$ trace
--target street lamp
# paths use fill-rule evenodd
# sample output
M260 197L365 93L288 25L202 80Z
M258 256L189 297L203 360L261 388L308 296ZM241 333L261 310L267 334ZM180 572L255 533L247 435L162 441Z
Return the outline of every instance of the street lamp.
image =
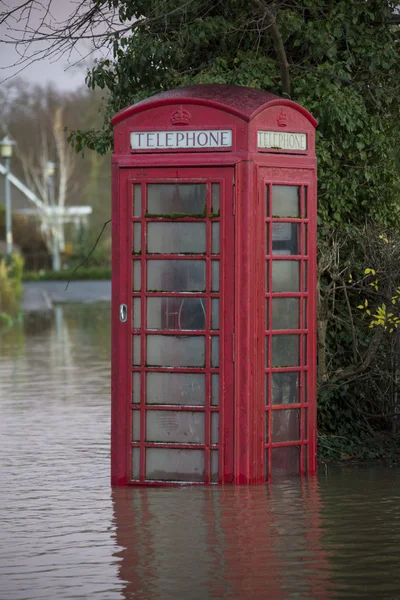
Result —
M12 227L11 202L11 194L9 177L10 169L10 163L13 152L13 146L17 143L6 136L0 141L0 152L4 162L6 171L5 174L5 201L6 223L6 251L7 257L11 257L13 244Z
M46 173L49 190L49 195L51 211L51 222L52 244L52 265L54 271L60 271L61 265L60 258L59 245L58 232L57 219L55 209L55 199L54 180L55 168L56 166L54 162L48 161L46 164Z

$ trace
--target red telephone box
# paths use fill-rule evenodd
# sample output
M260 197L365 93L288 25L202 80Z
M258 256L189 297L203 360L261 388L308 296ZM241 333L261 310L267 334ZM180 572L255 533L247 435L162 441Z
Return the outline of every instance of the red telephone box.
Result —
M255 89L225 85L201 85L161 93L125 109L113 117L114 133L113 178L112 428L111 452L112 485L152 485L228 483L243 484L263 483L278 475L316 473L316 190L315 119L299 104Z

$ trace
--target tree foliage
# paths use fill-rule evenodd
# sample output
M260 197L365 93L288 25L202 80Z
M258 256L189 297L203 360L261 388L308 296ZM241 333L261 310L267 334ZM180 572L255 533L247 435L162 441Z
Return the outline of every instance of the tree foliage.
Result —
M304 105L319 121L317 144L319 167L319 215L323 223L353 223L355 219L373 218L386 225L397 222L396 202L399 189L399 180L396 158L399 141L398 127L400 70L398 47L398 27L391 22L396 3L389 0L347 0L322 3L318 0L297 1L237 0L194 0L190 2L183 0L96 0L94 4L117 7L120 21L126 24L131 23L129 31L112 37L112 57L98 62L87 75L88 86L110 90L104 125L100 131L76 132L73 139L78 150L85 146L104 152L111 144L110 117L120 109L158 91L196 83L230 83L254 87L282 94L282 69L289 73L292 99ZM284 49L284 58L278 53L276 38L272 30L271 13Z

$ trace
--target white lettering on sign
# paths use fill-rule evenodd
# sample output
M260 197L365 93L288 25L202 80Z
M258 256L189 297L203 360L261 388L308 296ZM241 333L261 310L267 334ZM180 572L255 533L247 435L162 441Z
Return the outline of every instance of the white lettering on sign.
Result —
M280 149L298 151L307 151L307 135L304 133L296 133L273 131L266 131L258 130L258 148L265 149Z
M200 149L205 148L228 148L232 147L232 130L187 130L183 131L162 131L138 132L132 131L130 135L131 148L135 150L185 149L190 148Z

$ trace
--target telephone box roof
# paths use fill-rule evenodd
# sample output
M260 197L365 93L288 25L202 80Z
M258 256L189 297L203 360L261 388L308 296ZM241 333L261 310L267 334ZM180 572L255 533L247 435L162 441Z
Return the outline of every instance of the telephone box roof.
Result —
M235 115L249 122L257 113L269 106L278 105L289 106L303 114L315 128L317 122L311 114L302 106L292 101L264 91L248 87L223 84L202 84L193 86L165 91L143 100L118 112L110 122L115 125L133 115L146 110L172 104L197 104L219 109Z

